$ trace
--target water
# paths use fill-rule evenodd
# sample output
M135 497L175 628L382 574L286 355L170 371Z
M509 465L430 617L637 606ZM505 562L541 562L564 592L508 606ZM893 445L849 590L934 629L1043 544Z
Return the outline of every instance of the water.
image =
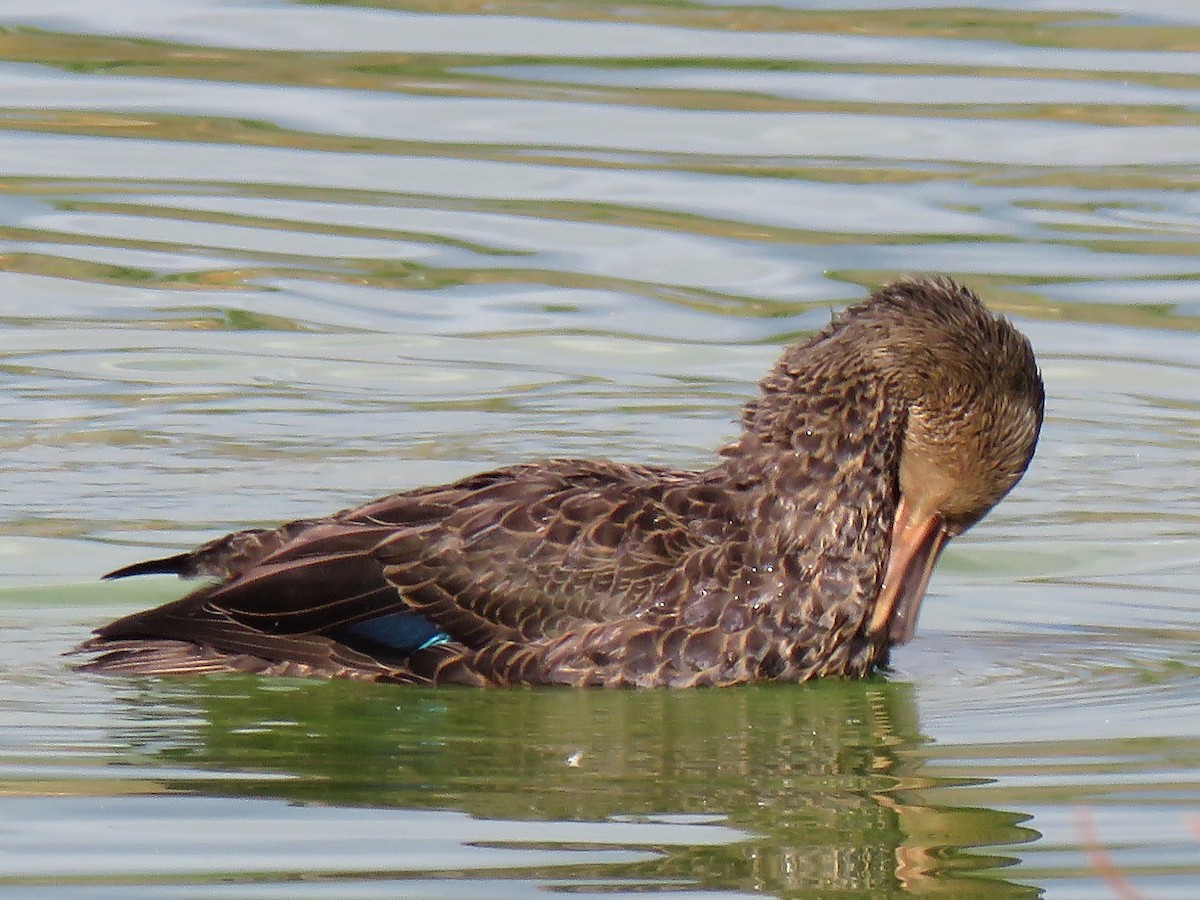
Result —
M11 0L0 14L0 744L0 893L27 898L518 898L537 893L697 896L1193 898L1200 889L1200 562L1200 278L1200 11L1185 1L1084 0L949 8L931 2L349 4ZM957 273L1033 337L1050 392L1043 442L1025 481L983 525L951 546L935 576L917 637L885 680L685 693L478 692L244 679L130 681L73 674L59 655L108 618L180 595L171 579L99 585L98 573L231 530L333 510L386 492L537 456L584 455L703 466L779 348L898 271Z

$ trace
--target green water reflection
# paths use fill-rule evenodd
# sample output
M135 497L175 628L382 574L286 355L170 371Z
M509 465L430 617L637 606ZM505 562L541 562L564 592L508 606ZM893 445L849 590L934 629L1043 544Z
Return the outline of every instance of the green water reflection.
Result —
M400 690L351 684L259 682L234 678L145 685L132 700L150 718L189 719L197 724L164 749L161 731L150 738L157 761L230 773L228 782L163 782L164 791L278 798L325 805L457 810L484 819L562 821L640 821L699 814L746 833L745 840L725 845L659 847L653 862L572 867L571 879L633 879L643 883L697 884L707 888L866 897L912 892L952 893L956 896L1034 896L1034 892L979 873L1009 860L965 850L969 847L1009 845L1038 838L1014 812L930 805L922 791L948 782L926 774L911 685L879 682L760 687L726 691L628 692ZM148 740L144 724L127 736L131 746Z

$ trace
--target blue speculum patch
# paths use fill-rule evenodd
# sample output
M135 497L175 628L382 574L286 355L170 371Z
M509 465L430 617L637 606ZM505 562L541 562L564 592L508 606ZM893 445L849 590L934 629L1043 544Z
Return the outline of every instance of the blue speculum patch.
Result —
M395 651L406 654L447 642L451 638L427 619L414 612L402 611L359 622L339 629L339 635L356 638Z

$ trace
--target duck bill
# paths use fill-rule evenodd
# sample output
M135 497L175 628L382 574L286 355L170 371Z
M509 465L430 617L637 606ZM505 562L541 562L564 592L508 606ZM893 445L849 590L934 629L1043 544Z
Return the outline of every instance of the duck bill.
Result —
M867 631L873 636L886 632L889 644L904 644L913 636L921 603L933 569L942 550L950 535L941 516L918 511L902 497L898 506L891 533L890 551L882 585Z

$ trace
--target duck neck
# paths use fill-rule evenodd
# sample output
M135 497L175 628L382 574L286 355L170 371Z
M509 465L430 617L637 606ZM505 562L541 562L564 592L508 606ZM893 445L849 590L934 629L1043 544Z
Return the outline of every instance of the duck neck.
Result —
M885 647L865 648L865 629L886 568L891 528L899 498L898 474L905 415L884 384L854 366L807 369L803 379L789 372L786 357L764 381L762 394L746 406L742 438L723 450L722 475L738 487L756 571L769 573L760 586L754 606L794 659L795 668L804 668L806 648L814 649L812 665L829 665L831 672L876 664Z

